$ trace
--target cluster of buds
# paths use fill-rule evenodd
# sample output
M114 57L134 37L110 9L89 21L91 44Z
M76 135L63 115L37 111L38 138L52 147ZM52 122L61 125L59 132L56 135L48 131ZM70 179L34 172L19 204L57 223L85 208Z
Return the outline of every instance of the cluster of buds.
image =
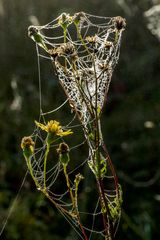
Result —
M62 13L59 18L58 24L65 30L66 30L69 25L73 23L76 25L78 25L84 21L86 17L85 13L83 12L78 12L80 13L76 13L72 16L70 16L70 15L66 13Z

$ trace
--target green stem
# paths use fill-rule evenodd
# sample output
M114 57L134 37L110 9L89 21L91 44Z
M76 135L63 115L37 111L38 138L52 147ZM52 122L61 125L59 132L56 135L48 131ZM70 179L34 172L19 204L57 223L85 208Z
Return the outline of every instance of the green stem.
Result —
M37 188L40 188L40 186L38 182L33 173L33 169L31 163L31 158L27 158L29 159L26 159L27 165L28 168L31 176L33 180L34 181Z
M66 43L67 31L66 30L68 29L64 28L63 29L64 39L64 43Z
M96 96L95 103L95 139L96 155L96 162L98 169L98 175L99 179L101 177L100 160L100 132L99 134L100 130L100 123L98 111L98 81L96 71L95 60L95 56L93 56L93 63L95 79L95 98Z
M65 175L67 185L70 195L73 206L74 211L75 209L75 200L73 194L72 189L70 185L69 177L67 171L67 165L65 164L63 164L64 175Z
M84 47L89 55L91 54L89 50L88 49L88 48L85 43L82 36L80 30L79 32L78 24L75 24L77 31L78 36L82 43Z
M63 27L63 31L64 39L64 43L66 43L66 42L67 38L66 40L67 34L67 28L65 27ZM67 62L65 57L64 62L65 62L64 65L66 69L67 67Z
M44 163L43 176L44 174L44 190L46 190L46 168L48 156L50 147L50 144L47 143L47 147L45 152Z

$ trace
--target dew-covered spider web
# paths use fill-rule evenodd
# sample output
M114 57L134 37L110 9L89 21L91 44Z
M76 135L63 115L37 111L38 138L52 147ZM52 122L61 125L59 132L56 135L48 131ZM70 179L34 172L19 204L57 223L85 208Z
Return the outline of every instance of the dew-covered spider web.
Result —
M78 239L92 240L97 239L113 239L116 233L121 213L121 204L122 198L121 189L113 165L109 156L103 140L100 123L100 118L109 88L113 71L118 61L122 34L125 27L125 20L120 17L103 17L95 16L82 12L71 15L64 13L46 25L40 26L30 26L28 30L28 35L35 41L37 51L38 59L43 58L52 62L55 74L66 95L66 100L58 107L46 113L42 108L41 80L42 81L39 64L40 109L40 116L32 136L33 143L30 139L30 151L34 147L31 157L27 155L26 160L29 171L37 187L56 207L71 225L77 234ZM55 119L54 114L58 111L62 111L64 104L69 104L71 111L71 120L63 127L63 119ZM77 162L72 159L72 151L78 150L85 143L88 147L89 155ZM74 146L74 133L76 128L80 128L84 134L84 138L82 142ZM67 144L68 138L73 140L72 147ZM79 119L79 124L75 125L75 118ZM53 139L53 131L55 135Z
M69 100L70 104L79 114L82 122L86 124L92 119L91 112L88 111L88 108L94 108L96 104L101 109L102 109L109 87L113 71L118 61L121 38L123 28L120 17L111 18L99 17L83 13L78 13L71 17L67 14L64 13L51 22L43 26L31 26L29 29L29 36L48 54L45 56L40 55L48 59L49 56L55 67L55 72L58 76L60 82ZM116 28L121 28L120 31Z

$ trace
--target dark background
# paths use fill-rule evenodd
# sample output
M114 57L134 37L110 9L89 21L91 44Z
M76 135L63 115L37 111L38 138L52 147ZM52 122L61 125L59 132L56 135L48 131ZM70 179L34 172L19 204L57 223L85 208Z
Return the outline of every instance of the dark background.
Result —
M160 1L138 0L67 0L63 1L57 0L0 0L0 123L0 224L1 228L6 218L19 189L27 169L20 147L21 138L32 133L34 126L34 121L39 115L39 103L37 57L34 43L27 36L27 29L31 22L36 17L41 25L49 22L63 12L67 12L71 14L81 11L104 16L114 16L121 15L127 19L127 28L123 36L119 63L114 73L108 99L103 115L103 131L108 149L117 171L123 190L123 212L119 229L117 235L117 239L135 240L144 239L142 240L160 239L160 162L160 126L159 122L160 112L160 42L150 32L147 28L147 22L143 15L145 11ZM51 240L72 240L70 227L49 202L35 189L31 177L27 176L18 198L14 205L14 208L1 237L4 240L17 240L21 239L28 240ZM42 98L44 107L48 110L53 109L65 99L63 92L52 74L51 66L43 64L41 76L43 84ZM63 111L57 113L57 118L67 121L67 108ZM150 125L147 125L148 120Z

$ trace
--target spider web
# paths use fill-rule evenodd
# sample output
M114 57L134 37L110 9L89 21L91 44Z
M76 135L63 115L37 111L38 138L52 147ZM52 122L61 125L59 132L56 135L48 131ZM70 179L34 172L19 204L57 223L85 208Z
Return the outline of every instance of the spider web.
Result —
M88 125L94 121L95 112L98 110L100 115L102 111L109 88L113 71L118 61L122 33L123 27L120 31L117 26L117 18L100 17L84 13L77 13L72 17L64 12L59 17L47 24L42 26L31 26L29 29L29 36L36 42L36 46L38 58L40 107L40 116L39 120L46 122L46 115L50 117L56 112L61 110L68 101L75 114L69 123L62 128L65 130L69 129L82 128L88 131ZM98 236L103 239L111 239L106 237L106 233L102 223L102 211L100 203L100 198L95 188L89 193L85 192L85 188L80 187L77 194L75 184L76 174L83 170L89 164L89 158L85 158L81 163L74 164L67 174L70 176L69 184L71 189L75 195L78 194L76 200L78 217L82 219L82 226L85 230L89 239L97 239ZM50 199L61 213L71 225L81 239L84 239L81 228L73 210L73 205L69 198L70 192L66 185L63 173L63 167L58 158L49 162L47 167L46 178L47 193ZM67 98L60 106L48 112L42 110L41 78L40 65L40 58L51 60L56 74ZM38 183L38 190L43 189L44 179L44 161L46 149L46 137L39 128L36 127L32 135L36 146L34 154L31 159L31 164L34 177ZM116 199L120 198L121 191L112 187L114 178L112 169L108 169L108 171L104 178L104 184L106 181L105 196L111 208L117 211L117 216L114 222L114 235L116 233L120 217L120 209L117 209ZM80 203L86 197L92 199L92 193L96 202L91 202L89 207L86 209L81 208ZM65 141L59 136L51 147L51 153L56 151L60 141ZM70 153L85 143L85 138L80 144L70 147ZM79 118L81 124L74 125L75 116ZM59 188L59 181L64 181L63 187ZM87 174L92 174L92 167L90 167ZM96 181L92 180L93 187L96 185ZM38 35L38 40L34 37ZM91 151L90 156L94 155ZM51 158L52 153L48 157Z
M78 214L82 221L83 227L88 237L88 240L101 239L107 239L105 234L105 230L103 226L102 212L100 202L100 198L97 192L96 185L96 181L93 179L90 181L84 179L80 185L80 188L78 192L77 203L77 209ZM76 232L79 237L78 239L84 239L80 226L78 224L77 218L78 217L74 216L73 205L70 199L70 194L63 176L63 168L58 158L50 159L53 163L48 165L46 176L47 193L49 194L51 201L57 209L71 226L74 231ZM35 149L35 153L32 157L31 163L33 171L34 176L38 182L39 186L41 186L36 189L40 191L44 186L44 174L43 170L44 166L44 159L46 147L46 140L41 134L40 130L36 128L32 136L36 143L41 144L41 147ZM112 182L113 176L108 173L108 176L105 177L104 182L106 182L105 197L109 202L111 207L116 209L116 204L115 199L118 199L117 192L116 190L112 189L111 184L108 184L108 181ZM88 158L82 160L82 162L76 164L69 169L68 175L71 176L70 181L70 185L73 192L75 191L75 181L74 181L76 174L80 171L84 173L84 168L86 171L86 166L88 166ZM117 217L114 223L115 229L114 235L116 234L118 227L120 219L121 213L119 208L117 211ZM84 142L83 142L78 145L73 146L70 148L70 152L75 149L77 150ZM52 146L51 154L55 152L59 144L56 144ZM87 203L88 207L82 204L81 205L81 201L85 201L85 198L87 198L89 202ZM91 170L88 169L84 176L85 178L91 174ZM63 181L63 185L59 182ZM118 193L121 194L121 189ZM91 183L93 187L90 186L90 182Z
M69 99L70 105L76 112L78 112L82 123L86 125L92 118L90 109L98 106L101 110L107 95L113 71L118 61L119 55L119 51L121 40L122 31L117 31L115 27L115 18L99 17L84 13L78 13L73 16L71 21L69 14L62 13L58 18L43 26L31 26L29 31L32 38L32 32L37 31L42 41L37 44L47 52L47 56L40 55L41 57L50 58L52 61L55 68L55 71L64 90ZM67 26L65 37L63 31L62 24L66 24ZM78 27L74 24L74 19L80 19Z

